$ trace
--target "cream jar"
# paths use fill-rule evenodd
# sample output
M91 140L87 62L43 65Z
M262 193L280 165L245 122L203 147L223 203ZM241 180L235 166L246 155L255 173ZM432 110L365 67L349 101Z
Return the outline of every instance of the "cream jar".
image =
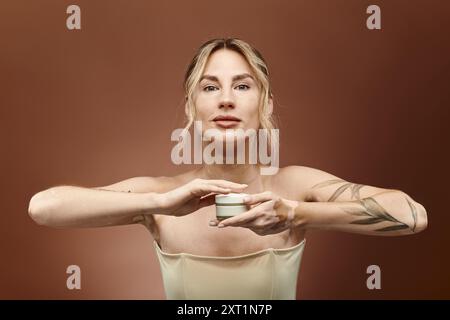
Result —
M219 194L215 196L216 216L218 220L222 220L239 214L247 211L250 209L244 203L243 199L248 194L240 193L229 193L227 194Z

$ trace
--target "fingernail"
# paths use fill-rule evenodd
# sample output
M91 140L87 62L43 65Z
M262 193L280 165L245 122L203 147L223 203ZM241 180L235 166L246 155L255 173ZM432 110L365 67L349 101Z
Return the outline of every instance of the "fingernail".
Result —
M221 228L225 227L225 225L223 224L219 224L218 227Z

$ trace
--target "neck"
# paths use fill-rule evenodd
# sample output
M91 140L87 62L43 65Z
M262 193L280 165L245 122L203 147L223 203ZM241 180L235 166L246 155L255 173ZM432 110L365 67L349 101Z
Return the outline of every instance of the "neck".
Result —
M260 166L259 162L250 164L249 149L248 143L245 144L245 148L243 151L244 155L244 163L238 163L237 155L238 153L237 147L234 143L234 152L229 155L225 142L222 147L223 149L223 158L222 160L223 164L214 163L210 164L204 163L201 168L198 169L200 176L204 179L220 179L238 183L250 185L253 182L259 182L261 177L260 170ZM204 142L204 149L208 142ZM227 159L230 160L227 164Z
M205 164L199 169L200 175L205 179L221 179L231 181L236 183L247 184L249 185L260 177L260 169L258 165L254 164L213 164L209 165Z

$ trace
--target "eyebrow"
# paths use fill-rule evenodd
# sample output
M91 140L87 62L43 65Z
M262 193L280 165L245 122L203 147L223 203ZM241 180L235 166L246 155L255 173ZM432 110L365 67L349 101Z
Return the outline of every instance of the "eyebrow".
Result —
M247 78L252 78L250 79L254 80L254 77L251 75L247 73L242 73L244 74L240 74L233 76L232 80L233 82ZM200 79L199 82L205 79L217 82L219 82L218 78L215 76L205 74L207 75L203 75Z

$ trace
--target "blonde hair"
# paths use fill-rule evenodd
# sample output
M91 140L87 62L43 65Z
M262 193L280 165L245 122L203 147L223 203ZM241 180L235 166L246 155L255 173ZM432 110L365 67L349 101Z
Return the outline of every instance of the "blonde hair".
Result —
M203 73L209 57L216 51L220 49L228 49L236 52L242 55L251 67L261 92L259 107L259 114L260 128L267 129L269 133L269 145L273 139L271 129L277 128L275 120L269 109L269 99L274 97L273 96L269 80L269 74L266 62L259 51L246 42L242 40L234 38L228 38L224 39L213 39L208 41L201 45L186 71L184 81L184 86L186 103L187 123L185 127L185 131L189 130L193 123L196 115L196 109L193 100L193 95Z

